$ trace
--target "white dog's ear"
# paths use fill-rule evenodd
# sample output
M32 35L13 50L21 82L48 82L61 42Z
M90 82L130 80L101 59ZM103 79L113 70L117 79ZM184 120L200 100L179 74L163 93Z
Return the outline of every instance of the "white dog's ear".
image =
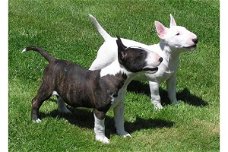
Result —
M176 22L173 16L172 15L171 13L170 15L170 27L175 26L176 26Z
M155 25L157 34L160 39L164 39L166 34L167 34L167 29L163 24L158 21L155 21Z

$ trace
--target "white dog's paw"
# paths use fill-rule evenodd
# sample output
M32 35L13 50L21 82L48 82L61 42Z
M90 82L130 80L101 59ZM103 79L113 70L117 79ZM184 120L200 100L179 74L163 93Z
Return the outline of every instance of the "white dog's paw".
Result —
M128 133L125 134L121 136L125 137L123 138L131 138L132 136Z
M171 102L173 105L179 104L181 102L177 100L175 100Z
M35 120L32 121L35 123L40 123L41 121L39 118Z
M95 139L96 137L96 141L99 141L103 143L104 144L109 144L110 142L110 141L106 136L102 135L96 135Z
M124 131L122 132L118 132L117 134L125 138L130 137L132 137L128 132Z

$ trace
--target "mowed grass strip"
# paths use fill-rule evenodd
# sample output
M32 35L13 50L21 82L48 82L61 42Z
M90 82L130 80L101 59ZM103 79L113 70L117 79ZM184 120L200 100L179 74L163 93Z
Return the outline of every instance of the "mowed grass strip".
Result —
M11 1L9 3L9 151L134 151L174 151L219 151L219 34L219 0L179 1L168 0L164 1L159 0L149 1L121 1L117 0L97 1L77 1L69 0L65 1L23 0ZM157 20L169 27L169 13L173 15L178 25L184 26L198 35L199 39L199 44L196 51L181 54L181 60L177 80L177 97L182 102L178 105L169 105L165 84L161 85L160 91L165 109L156 112L150 102L150 94L147 82L131 83L126 96L125 107L125 129L131 133L132 138L123 138L115 134L113 118L113 112L109 111L106 120L106 131L111 140L111 145L104 145L94 140L93 125L93 115L91 109L73 109L73 114L62 116L56 111L57 107L54 96L42 105L41 110L42 122L38 124L32 123L30 116L31 110L31 100L35 96L41 82L43 70L47 62L38 54L34 52L21 53L22 49L29 45L36 45L44 48L51 54L57 58L70 60L88 68L96 56L97 51L103 40L97 32L88 17L89 13L93 14L107 31L113 36L117 35L148 44L159 43L154 28L154 21Z

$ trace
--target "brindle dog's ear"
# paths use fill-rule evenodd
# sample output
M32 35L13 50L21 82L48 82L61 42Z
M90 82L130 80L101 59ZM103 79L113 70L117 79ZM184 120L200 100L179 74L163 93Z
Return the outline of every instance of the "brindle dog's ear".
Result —
M116 42L118 47L118 51L123 51L127 48L122 42L122 41L118 35L117 38Z
M123 61L125 59L126 53L125 51L127 47L123 44L119 36L117 36L117 40L116 41L118 48L118 58L121 65Z

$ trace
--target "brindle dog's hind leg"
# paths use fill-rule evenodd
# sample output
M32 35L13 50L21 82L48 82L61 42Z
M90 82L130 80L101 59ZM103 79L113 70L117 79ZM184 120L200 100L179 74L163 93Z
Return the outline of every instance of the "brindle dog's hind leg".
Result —
M53 91L52 86L47 83L43 82L40 87L36 96L33 98L32 103L32 109L31 114L32 120L38 123L41 122L39 114L39 109L43 102L51 97Z

